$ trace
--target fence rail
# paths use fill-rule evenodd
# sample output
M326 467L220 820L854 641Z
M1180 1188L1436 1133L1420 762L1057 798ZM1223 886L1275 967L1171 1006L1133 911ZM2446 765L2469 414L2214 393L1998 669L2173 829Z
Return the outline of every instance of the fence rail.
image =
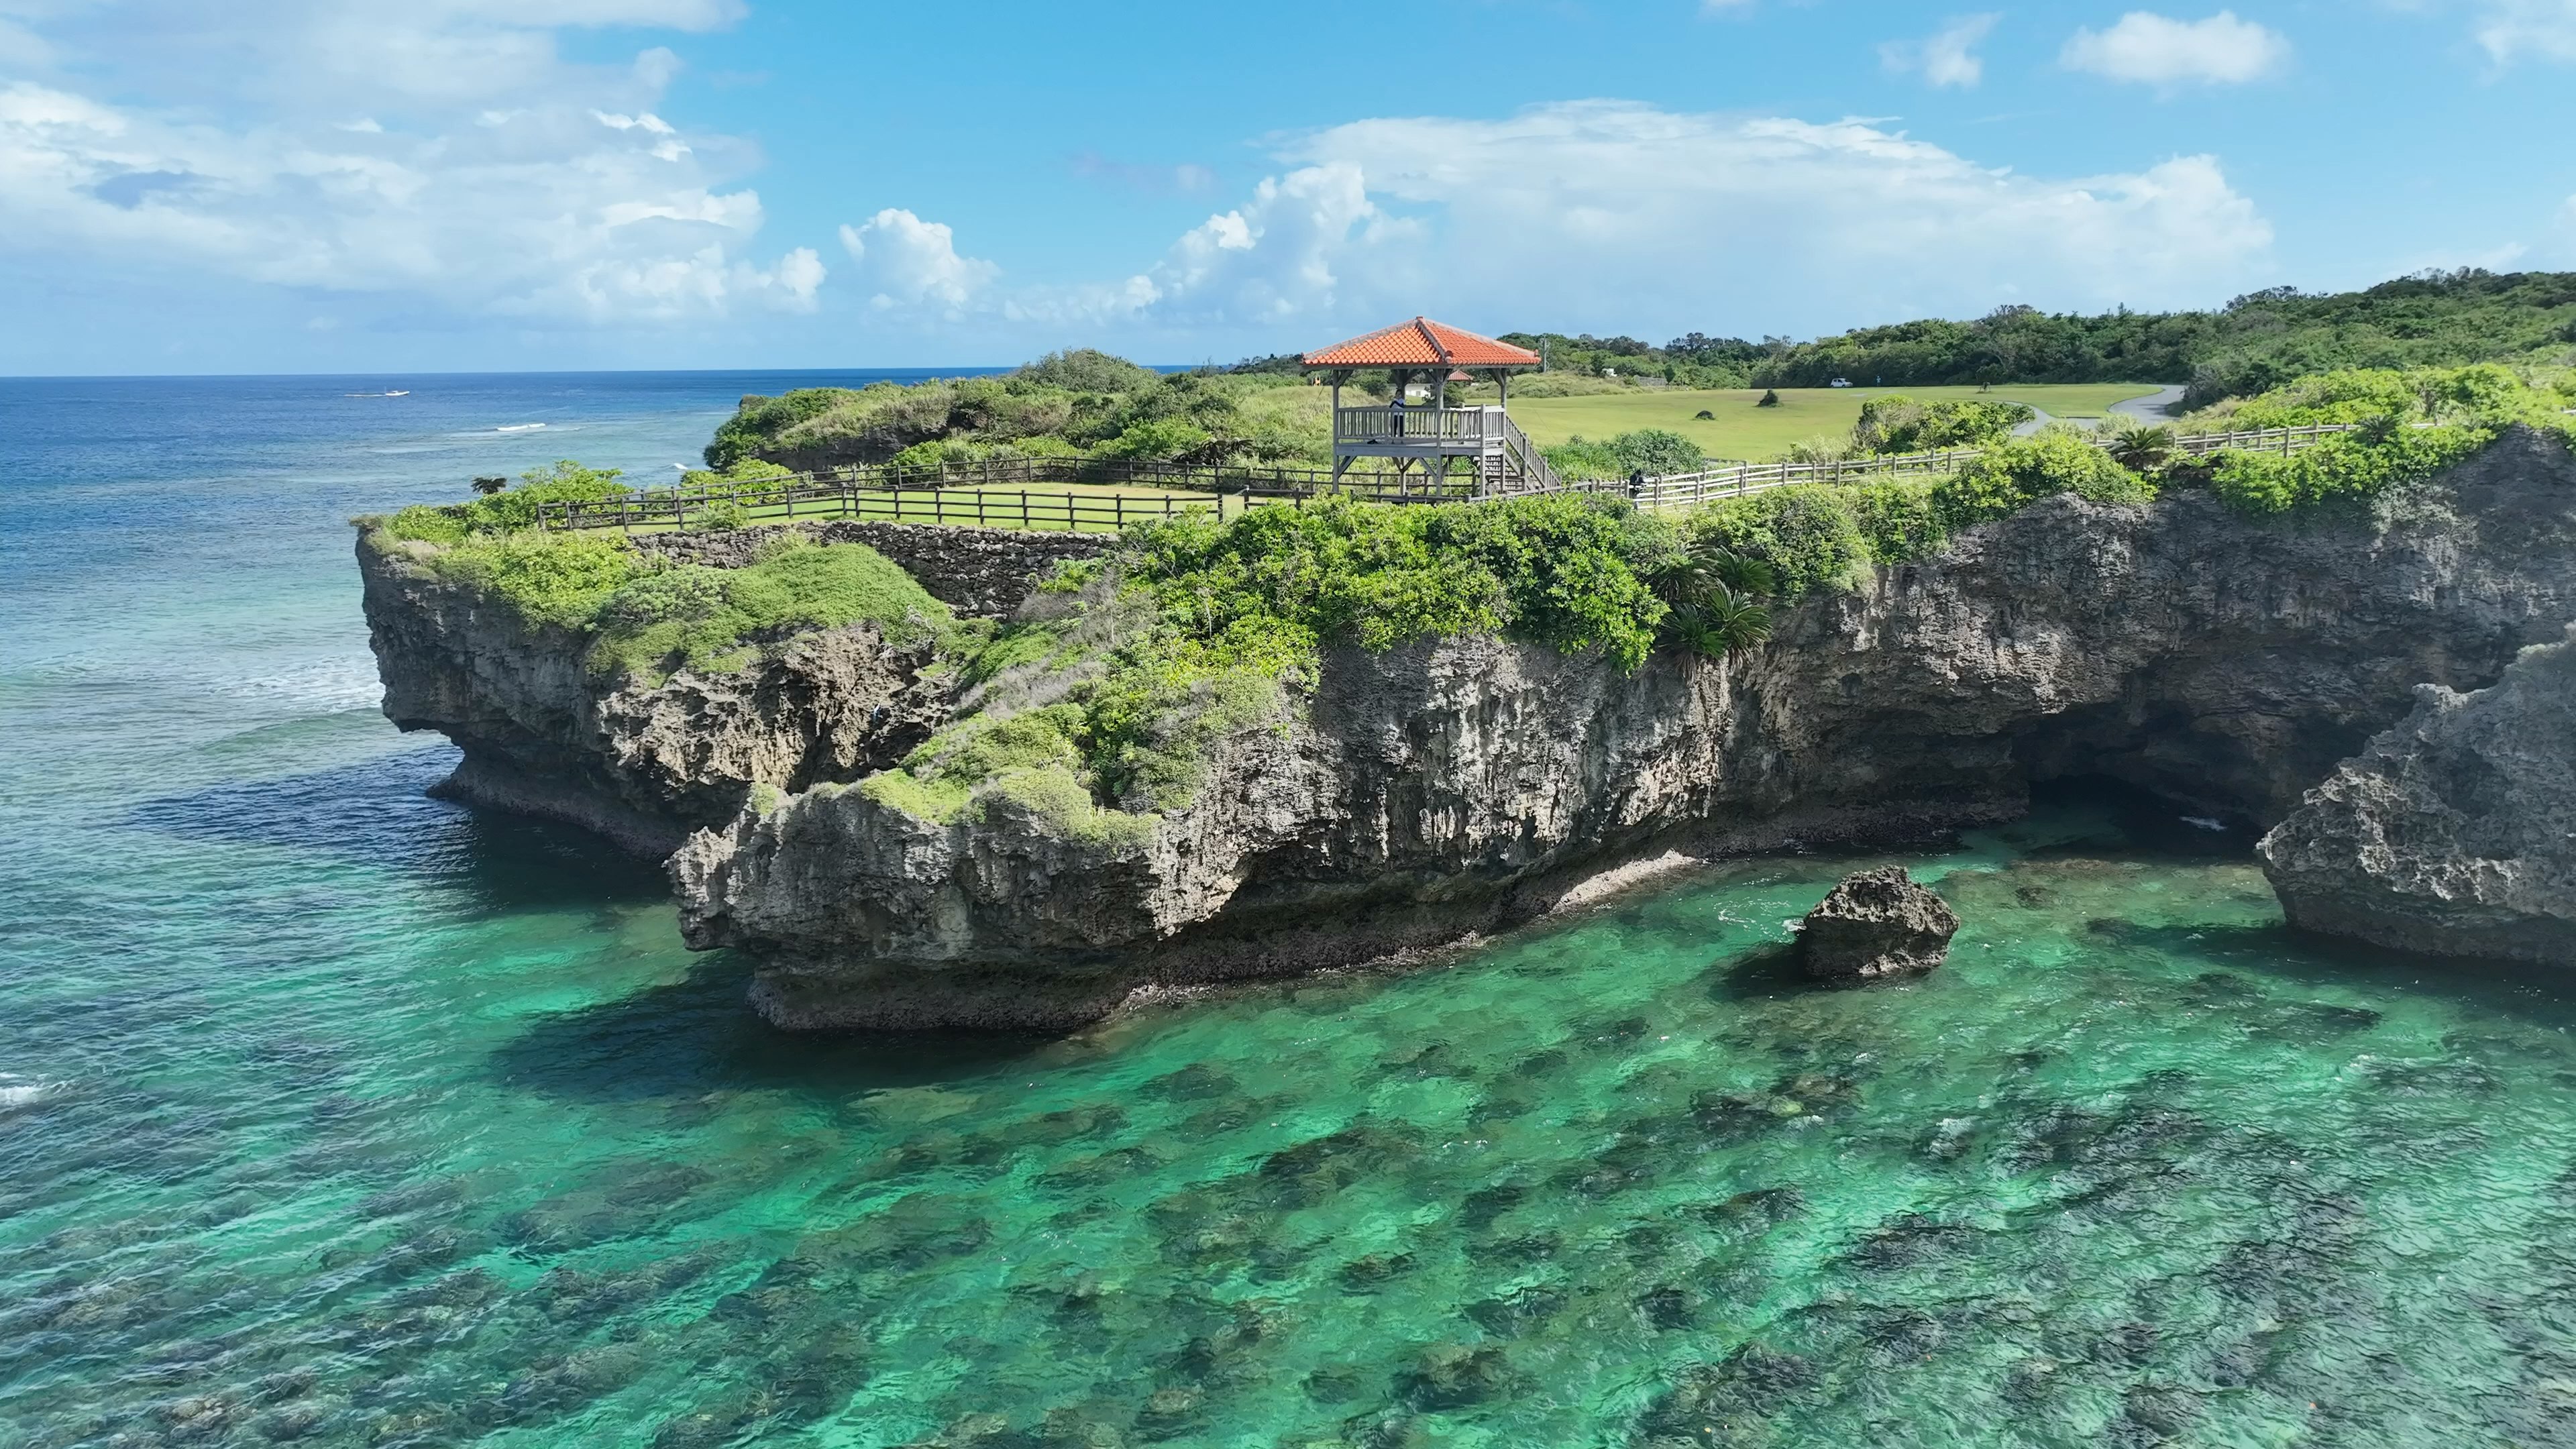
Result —
M1473 473L1440 480L1425 474L1332 475L1321 469L1103 462L1079 458L1033 458L901 468L872 464L708 488L651 491L621 499L539 504L539 525L554 529L672 529L735 514L750 522L840 518L1045 530L1116 531L1134 523L1187 516L1222 517L1225 495L1251 502L1302 501L1329 494L1389 504L1460 502L1565 492L1620 493L1649 508L1682 507L1804 482L1844 483L1951 472L1982 454L1968 449L1833 462L1750 464L1628 480L1558 478L1529 447L1530 466L1516 477ZM2356 425L2319 426L2193 435L2175 439L2175 451L2198 457L2229 450L2297 452ZM1160 489L1160 494L1118 493L1117 487Z
M1681 507L1803 482L1847 483L1952 472L1982 455L1982 449L1963 449L1850 460L1809 463L1750 464L1632 480L1628 491L1643 507ZM2175 438L2173 451L2197 457L2232 450L2297 452L2335 435L2351 431L2358 425L2315 425L2292 428L2188 435ZM2106 450L2115 444L2113 439L2096 439Z

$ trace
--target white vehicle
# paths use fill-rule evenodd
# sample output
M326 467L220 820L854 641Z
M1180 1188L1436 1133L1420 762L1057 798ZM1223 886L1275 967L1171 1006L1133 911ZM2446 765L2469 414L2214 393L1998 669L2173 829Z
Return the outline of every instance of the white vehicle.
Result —
M1847 378L1836 378L1831 381L1830 386L1837 389L1844 389L1854 386Z

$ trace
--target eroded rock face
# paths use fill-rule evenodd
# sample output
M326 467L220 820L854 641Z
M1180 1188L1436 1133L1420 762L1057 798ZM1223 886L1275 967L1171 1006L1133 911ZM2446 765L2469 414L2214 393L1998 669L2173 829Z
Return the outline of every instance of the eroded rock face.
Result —
M1946 960L1949 944L1961 924L1955 914L1934 892L1913 882L1905 867L1890 867L1846 876L1804 920L1799 937L1800 961L1809 975L1822 979L1871 979L1919 974L1934 970Z
M1860 592L1811 598L1780 612L1773 642L1723 661L1665 655L1626 675L1599 660L1487 639L1331 654L1302 714L1219 747L1198 797L1133 831L1087 840L1006 801L940 825L884 808L858 790L806 789L764 814L734 813L714 787L694 797L702 830L672 860L685 928L694 945L742 947L759 962L755 1002L782 1025L1063 1025L1096 1018L1136 991L1334 967L1512 926L1548 909L1599 871L1670 851L1707 855L1801 846L1896 846L2021 813L2032 781L2089 772L2130 781L2190 810L2266 827L2410 705L2418 682L2470 689L2493 682L2522 645L2556 639L2576 610L2576 466L2556 444L2519 433L2382 519L2249 521L2196 492L2135 508L2055 498L1961 537L1943 557L1883 571ZM370 606L394 715L456 735L470 756L579 785L582 800L663 800L720 775L738 802L747 769L690 766L677 734L774 736L780 761L841 735L819 708L753 692L671 701L668 732L584 700L569 644L500 631L463 600L370 578ZM831 766L781 778L855 780L862 754L835 746Z
M681 674L658 686L596 679L585 667L586 638L563 630L529 627L511 608L432 575L409 546L362 538L359 547L365 607L385 693L383 709L401 730L438 730L460 746L465 758L436 792L474 804L564 820L603 834L631 851L660 860L697 829L728 823L741 813L755 784L790 790L857 778L899 759L945 716L945 691L919 680L929 646L893 646L866 625L808 634L738 675Z
M1087 843L1012 808L931 826L850 792L799 797L767 817L696 836L673 862L685 927L694 944L744 947L762 963L754 998L772 1019L793 1026L1060 1025L1090 1019L1134 991L1326 968L1506 928L1547 910L1598 870L1670 850L1705 855L1806 845L1894 846L2022 813L2033 780L2090 772L2134 782L2193 810L2266 826L2408 704L2418 681L2481 685L2576 613L2576 468L2556 445L2518 434L2384 519L2249 521L2200 493L2133 508L2056 498L1960 538L1944 557L1881 572L1869 588L1785 609L1771 644L1724 661L1665 655L1626 675L1598 660L1486 639L1329 654L1308 710L1282 733L1254 733L1220 751L1198 800L1152 819L1143 837Z
M2414 711L2340 768L2259 845L2267 872L2292 922L2303 929L2431 954L2576 964L2576 635L2567 641L2526 650L2492 687L2465 694L2434 684L2421 688Z

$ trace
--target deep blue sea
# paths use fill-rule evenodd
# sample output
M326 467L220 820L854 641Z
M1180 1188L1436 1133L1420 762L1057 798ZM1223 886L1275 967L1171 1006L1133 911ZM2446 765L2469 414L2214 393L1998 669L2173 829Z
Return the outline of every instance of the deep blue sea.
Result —
M0 382L0 1412L0 1449L85 1445L1244 1446L2576 1445L2576 1010L2553 972L2502 973L2317 948L2291 939L2247 849L2128 802L2070 794L2022 825L1904 859L1966 918L1952 964L1924 982L1856 992L1806 990L1774 949L1850 860L1747 861L1483 946L1427 971L1284 984L1143 1014L1067 1039L781 1036L747 1014L740 962L681 950L659 874L570 831L426 800L453 753L381 719L346 522L565 456L656 480L687 464L740 394L882 373Z

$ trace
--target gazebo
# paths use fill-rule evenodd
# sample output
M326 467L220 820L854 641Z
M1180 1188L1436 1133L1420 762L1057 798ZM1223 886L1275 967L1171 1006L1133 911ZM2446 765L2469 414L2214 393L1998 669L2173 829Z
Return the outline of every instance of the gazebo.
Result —
M1302 356L1305 368L1325 374L1333 389L1334 475L1338 481L1359 458L1391 459L1399 480L1419 467L1436 492L1443 491L1454 462L1466 461L1475 494L1510 492L1554 484L1553 473L1501 405L1454 407L1448 405L1448 383L1489 376L1507 404L1509 375L1541 366L1538 353L1417 316L1412 320ZM1392 400L1387 405L1344 408L1340 388L1360 369L1387 369L1393 380ZM1427 405L1407 406L1406 393L1418 379L1430 383Z

